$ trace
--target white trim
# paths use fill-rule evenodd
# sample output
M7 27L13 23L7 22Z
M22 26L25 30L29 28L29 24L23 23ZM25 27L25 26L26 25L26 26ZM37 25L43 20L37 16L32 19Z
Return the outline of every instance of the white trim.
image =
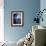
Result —
M1 43L4 42L4 1L5 0L0 0L1 1L2 1L2 3L0 2L0 41Z

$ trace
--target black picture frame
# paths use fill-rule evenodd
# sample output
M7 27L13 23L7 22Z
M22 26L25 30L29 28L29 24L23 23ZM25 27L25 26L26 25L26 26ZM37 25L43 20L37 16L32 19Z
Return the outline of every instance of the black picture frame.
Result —
M24 11L11 11L11 26L18 27L22 27L24 24Z

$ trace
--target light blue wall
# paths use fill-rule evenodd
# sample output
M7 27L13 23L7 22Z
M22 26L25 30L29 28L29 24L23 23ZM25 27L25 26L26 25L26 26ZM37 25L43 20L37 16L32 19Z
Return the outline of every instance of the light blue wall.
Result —
M43 12L42 18L43 16L43 23L41 20L40 25L41 25L46 27L46 10ZM40 10L43 11L41 10L46 9L46 4L46 0L41 0L40 3Z
M5 40L10 41L17 41L21 38L25 36L30 30L31 32L31 28L34 23L33 20L35 16L36 18L36 14L35 13L39 11L40 7L40 0L4 0L5 4L4 2L4 34L5 38L4 36ZM22 27L11 27L11 11L14 11L12 10L17 11L24 11L24 26Z

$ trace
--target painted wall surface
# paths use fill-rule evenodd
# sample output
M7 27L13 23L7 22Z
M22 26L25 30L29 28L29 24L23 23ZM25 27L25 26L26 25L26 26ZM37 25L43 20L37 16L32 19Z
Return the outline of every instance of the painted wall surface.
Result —
M36 23L33 22L34 17L36 17L36 14L35 13L39 11L40 7L40 0L4 0L4 34L5 38L4 36L5 40L10 41L15 41L15 42L19 40L19 39L24 37L27 33L31 31L32 25ZM11 11L24 11L24 26L22 27L11 27Z
M43 23L41 20L40 25L46 26L46 10L43 12L42 18L43 16ZM41 11L44 9L46 9L46 4L46 0L41 0L40 3L40 7Z

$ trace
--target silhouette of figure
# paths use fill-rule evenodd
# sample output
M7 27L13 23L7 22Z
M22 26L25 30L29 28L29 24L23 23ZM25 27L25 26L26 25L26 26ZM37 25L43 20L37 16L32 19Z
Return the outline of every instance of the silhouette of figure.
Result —
M14 14L13 19L13 23L16 24L16 20L17 14Z
M14 14L13 19L13 23L16 24L21 24L21 16L17 14Z

